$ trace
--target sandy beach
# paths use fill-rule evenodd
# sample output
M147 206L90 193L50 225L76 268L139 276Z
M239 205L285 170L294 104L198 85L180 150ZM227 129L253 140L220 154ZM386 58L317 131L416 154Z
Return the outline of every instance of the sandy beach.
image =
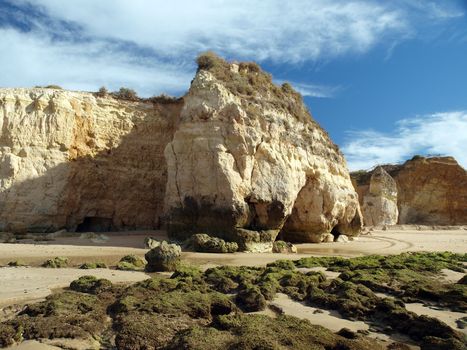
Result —
M115 265L122 256L129 254L144 256L147 250L144 246L144 237L151 236L161 239L167 238L163 231L140 231L136 232L124 232L106 233L97 237L90 235L67 237L58 237L53 240L39 243L32 240L23 240L19 243L0 243L0 265L5 266L9 261L19 260L29 267L0 267L0 319L6 319L21 309L25 303L43 299L54 290L67 287L71 281L83 275L94 275L101 278L106 278L115 283L129 283L144 280L150 276L142 272L128 272L109 269L82 270L77 268L81 263L101 261L111 266ZM278 259L296 259L308 256L334 256L352 257L373 254L397 254L408 251L450 251L464 254L467 250L467 231L463 229L451 230L421 230L404 228L399 230L374 230L346 243L297 244L298 254L247 253L219 254L188 252L182 252L182 259L186 262L198 265L203 268L219 265L264 265ZM281 308L285 313L304 318L323 325L334 331L344 327L354 330L368 330L368 325L362 322L352 322L342 319L338 314L327 311L318 312L314 309L293 301L284 295L279 295L273 304ZM452 327L456 327L456 320L466 315L464 314L430 309L414 303L409 309L419 314L428 314L444 321ZM49 269L39 267L44 261L57 256L68 257L71 268ZM461 278L463 274L449 270L443 270L443 278L450 283ZM328 278L335 278L338 274L327 271ZM33 349L36 344L22 344Z
M400 230L375 230L356 238L352 241L316 244L297 244L298 254L241 253L225 254L186 252L181 253L184 261L208 267L218 265L263 265L278 259L296 259L310 255L319 256L336 256L351 257L374 254L397 254L407 251L449 251L464 254L467 250L467 230L463 229L449 230L418 230L413 228ZM33 266L38 266L47 259L57 256L63 256L69 259L71 265L78 265L85 262L102 261L109 265L115 265L122 256L129 254L143 255L148 251L144 247L144 239L149 236L155 237L159 239L168 239L164 231L136 231L134 232L121 232L105 233L104 239L80 237L59 237L47 242L36 242L32 240L23 240L13 244L0 244L0 265L4 265L13 260L20 260Z

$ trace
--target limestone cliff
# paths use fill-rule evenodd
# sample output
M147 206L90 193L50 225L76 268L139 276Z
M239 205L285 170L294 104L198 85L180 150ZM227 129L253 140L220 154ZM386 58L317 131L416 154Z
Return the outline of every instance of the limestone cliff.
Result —
M467 172L451 157L438 157L426 158L417 156L401 165L385 165L381 167L394 179L397 186L397 205L399 213L398 224L450 225L467 225ZM362 202L365 224L371 225L371 219L366 215L368 211L367 204L362 201L370 193L369 187L374 171L369 172L358 172L352 173L353 182Z
M397 185L393 178L381 167L377 167L372 173L369 184L368 193L363 196L363 204L362 208L364 223L369 226L384 225L392 225L397 224L398 217L397 198Z
M0 89L0 230L48 231L65 228L78 230L156 228L164 224L172 235L185 236L198 232L206 232L232 239L243 229L256 231L260 237L272 239L282 230L283 239L318 242L327 232L357 234L361 227L361 217L357 196L352 186L343 156L325 133L310 116L299 96L288 84L278 87L271 82L271 77L251 63L231 64L209 54L200 60L200 67L187 94L182 99L167 102L127 101L80 92L46 89Z
M206 62L201 62L199 70L184 101L179 127L165 151L168 167L168 180L165 201L169 232L185 235L199 230L234 238L236 228L282 231L285 240L320 242L324 234L332 231L352 235L360 231L361 224L358 200L351 183L343 156L325 133L310 116L299 95L292 90L288 84L279 87L273 84L270 76L263 72L254 64L230 64L215 57L207 57Z
M172 137L178 118L181 104L157 104L120 101L110 98L96 98L92 94L49 89L0 89L0 119L2 127L0 133L0 230L24 231L51 231L61 228L89 230L127 229L156 227L162 213L167 173L163 150Z

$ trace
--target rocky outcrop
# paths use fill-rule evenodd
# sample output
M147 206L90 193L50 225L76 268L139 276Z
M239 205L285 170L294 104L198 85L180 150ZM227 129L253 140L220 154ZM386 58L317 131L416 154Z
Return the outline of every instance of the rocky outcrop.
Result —
M361 223L358 200L349 178L344 158L325 132L312 119L299 96L286 84L279 88L271 82L271 77L263 72L254 64L229 64L214 57L208 57L199 70L184 101L179 127L165 151L168 167L168 180L165 201L165 207L169 232L179 238L200 230L236 242L236 228L282 231L284 239L292 241L320 242L323 234L333 231L353 235L359 232Z
M398 217L397 198L397 185L393 178L381 167L377 167L372 173L370 180L368 193L363 198L363 202L362 211L365 224L369 226L384 225L392 225L397 224Z
M243 233L248 231L262 243L262 236L274 240L278 233L287 241L320 242L327 233L354 235L361 229L361 217L357 196L352 186L343 156L327 135L310 116L299 95L287 83L280 87L273 84L270 76L251 63L230 64L215 56L205 55L200 58L198 71L186 96L178 100L128 101L86 93L49 89L0 89L0 230L25 231L55 231L62 228L83 231L96 231L155 228L165 225L172 237L185 238L195 233L203 232L243 245Z
M402 165L383 165L382 167L394 180L397 186L397 205L399 213L397 224L442 225L467 225L467 172L451 157L434 157L428 158L416 156ZM364 200L371 191L371 182L376 169L369 172L358 172L352 173L353 182L361 200L364 214L365 224L371 225L371 221L366 214L368 210ZM386 191L390 191L390 181L383 186L387 186Z

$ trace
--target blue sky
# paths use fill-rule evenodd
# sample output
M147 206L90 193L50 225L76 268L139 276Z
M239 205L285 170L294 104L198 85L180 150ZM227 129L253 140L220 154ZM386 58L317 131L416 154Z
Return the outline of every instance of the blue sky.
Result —
M416 154L454 155L463 166L467 166L467 1L394 0L390 1L348 0L269 0L256 3L245 0L158 1L144 0L0 0L0 87L25 87L49 84L58 84L69 89L94 91L104 85L111 89L127 86L136 89L142 97L164 92L179 95L186 91L195 71L194 59L199 52L213 50L230 59L258 61L278 82L289 81L301 92L314 117L329 133L345 154L350 169L367 169L377 164L402 161Z

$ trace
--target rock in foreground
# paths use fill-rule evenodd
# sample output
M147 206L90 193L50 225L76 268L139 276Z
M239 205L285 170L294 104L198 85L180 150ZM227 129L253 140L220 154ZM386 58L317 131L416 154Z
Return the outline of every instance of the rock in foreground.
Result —
M150 272L165 271L175 271L179 264L180 264L181 248L178 244L170 244L163 240L160 245L152 249L145 254L145 259L147 260L146 271Z

